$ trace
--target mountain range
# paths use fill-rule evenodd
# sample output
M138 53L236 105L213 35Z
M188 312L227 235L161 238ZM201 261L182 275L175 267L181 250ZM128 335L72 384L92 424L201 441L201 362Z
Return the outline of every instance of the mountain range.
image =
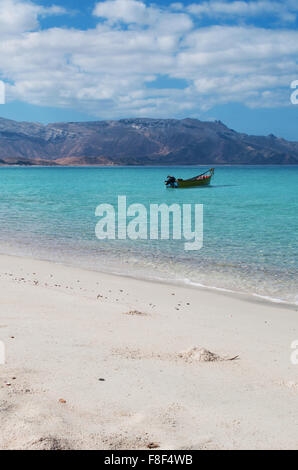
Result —
M39 123L19 122L0 118L0 165L171 165L234 164L298 164L298 142L290 142L272 135L266 136L255 136L237 132L224 125L221 121L207 122L189 118L180 120L174 119L155 119L139 118L108 121L56 123L45 125Z

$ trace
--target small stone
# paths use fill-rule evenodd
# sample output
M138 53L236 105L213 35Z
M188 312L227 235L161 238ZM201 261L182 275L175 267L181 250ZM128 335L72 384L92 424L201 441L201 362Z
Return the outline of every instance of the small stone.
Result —
M159 444L152 442L148 444L147 447L147 448L152 449L158 448L160 447Z
M61 398L60 400L59 398L59 403L64 404L68 403L66 401L66 400Z

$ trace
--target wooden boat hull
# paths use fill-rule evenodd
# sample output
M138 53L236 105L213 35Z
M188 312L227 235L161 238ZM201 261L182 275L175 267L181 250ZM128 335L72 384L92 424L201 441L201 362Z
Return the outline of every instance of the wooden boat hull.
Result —
M186 180L178 180L177 183L177 187L180 188L186 188L202 186L206 186L210 185L211 179L212 178L210 175L209 177L199 180L192 181Z
M170 176L166 177L168 178L165 182L167 188L186 188L197 187L206 186L210 185L211 180L214 174L214 168L212 168L195 177L188 179L185 180L180 178L176 179L174 176Z

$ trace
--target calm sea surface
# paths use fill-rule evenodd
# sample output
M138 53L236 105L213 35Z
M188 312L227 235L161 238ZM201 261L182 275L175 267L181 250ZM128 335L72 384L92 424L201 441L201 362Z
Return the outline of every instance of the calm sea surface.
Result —
M144 168L0 168L0 252L52 260L94 269L142 277L183 282L255 294L298 304L298 167L240 167L217 167L211 187L204 188L182 189L165 189L163 182L168 173L183 178L193 176L201 172L201 168L180 167ZM204 204L204 247L199 251L185 251L183 241L175 240L150 241L112 240L98 241L95 236L95 227L98 220L95 216L95 208L102 203L117 204L118 195L127 195L127 203L141 203L148 207L150 203Z

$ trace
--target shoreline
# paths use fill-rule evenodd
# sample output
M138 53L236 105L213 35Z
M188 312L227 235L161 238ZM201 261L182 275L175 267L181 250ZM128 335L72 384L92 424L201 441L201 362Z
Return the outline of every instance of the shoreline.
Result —
M292 342L298 338L297 312L282 305L259 301L252 302L223 293L188 287L158 283L101 273L50 262L0 254L0 339L6 346L7 362L0 366L0 412L2 427L0 449L147 449L150 443L156 443L160 449L293 449L298 447L297 421L294 412L298 394L297 367L290 362ZM210 352L202 356L201 348Z
M298 311L298 302L291 302L281 299L272 297L269 295L263 295L252 292L237 291L230 289L209 285L205 285L198 282L187 279L168 279L156 276L157 277L148 276L105 270L104 269L100 270L77 265L77 264L65 261L60 262L46 258L41 258L21 255L5 254L0 251L0 257L5 256L27 260L38 261L53 264L59 266L64 266L70 268L78 269L89 272L116 277L138 281L138 280L155 284L162 284L168 286L178 286L201 291L213 292L228 296L253 303L263 303L274 306L275 305L279 306L280 305L291 310Z

